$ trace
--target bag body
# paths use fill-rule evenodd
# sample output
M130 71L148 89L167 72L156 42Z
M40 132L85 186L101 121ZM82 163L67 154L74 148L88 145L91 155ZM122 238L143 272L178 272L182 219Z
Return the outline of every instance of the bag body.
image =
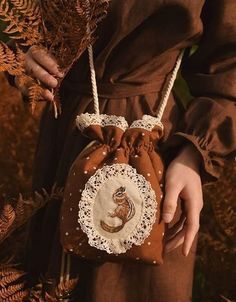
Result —
M135 121L129 128L123 117L100 115L100 121L95 121L94 116L86 114L77 118L77 123L85 135L91 138L92 142L85 150L80 153L72 165L69 173L62 206L61 229L61 235L62 243L66 251L90 259L117 261L125 259L157 264L162 262L162 239L164 232L164 225L160 218L161 201L163 197L163 176L164 166L156 146L163 133L162 126L157 123L156 118L144 116L142 120ZM85 126L84 120L88 120Z
M155 264L162 263L164 224L161 218L161 203L163 198L164 176L164 164L158 152L158 142L164 134L164 129L161 119L183 57L183 51L179 56L160 102L156 117L145 114L140 120L136 120L129 126L124 117L104 114L100 114L95 72L93 61L93 52L91 44L88 49L95 114L84 113L78 116L76 121L78 128L85 136L89 137L91 142L77 157L72 165L68 175L61 210L61 242L65 252L87 259L99 261L121 261L125 260Z

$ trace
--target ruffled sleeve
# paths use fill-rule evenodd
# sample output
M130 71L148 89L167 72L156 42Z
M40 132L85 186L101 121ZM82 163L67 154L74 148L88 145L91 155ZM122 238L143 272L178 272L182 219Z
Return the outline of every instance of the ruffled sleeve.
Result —
M203 34L201 40L195 53L183 61L183 75L187 82L194 99L190 103L183 118L180 123L176 133L171 137L170 142L172 146L179 146L187 142L191 143L195 146L202 156L201 174L203 183L214 181L218 178L226 160L234 158L236 154L236 0L208 0L205 5L202 12L203 30Z

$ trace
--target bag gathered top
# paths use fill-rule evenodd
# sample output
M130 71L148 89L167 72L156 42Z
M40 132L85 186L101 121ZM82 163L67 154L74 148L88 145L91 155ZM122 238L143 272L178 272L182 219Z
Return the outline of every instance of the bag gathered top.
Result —
M180 54L165 89L156 116L144 115L142 119L136 120L129 126L124 117L112 115L100 114L95 72L93 58L93 50L91 44L88 48L94 106L95 114L85 113L78 115L76 121L77 127L83 134L91 139L91 143L79 154L71 166L65 188L61 211L61 241L65 252L76 255L82 258L101 261L120 261L127 260L152 264L162 264L164 225L160 213L164 182L164 164L158 152L158 142L164 134L164 129L161 119L180 66L183 55L183 50Z

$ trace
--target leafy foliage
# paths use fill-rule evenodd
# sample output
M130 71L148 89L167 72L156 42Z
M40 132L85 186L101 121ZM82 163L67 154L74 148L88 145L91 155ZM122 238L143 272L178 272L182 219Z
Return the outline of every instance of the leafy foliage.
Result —
M26 51L29 47L34 46L46 48L49 54L54 56L65 76L72 66L89 44L95 40L94 33L98 23L104 18L109 4L109 0L73 0L69 1L57 0L46 0L42 1L32 0L2 0L0 4L0 19L6 23L7 25L3 32L15 41L15 45L11 51L7 45L1 42L0 47L0 71L6 71L10 74L19 77L20 81L30 87L29 100L33 112L37 102L43 100L43 90L44 86L29 75L25 76L24 63L25 58L21 49ZM61 83L63 79L58 79L59 84L54 93L54 100L55 116L60 111L59 90Z
M29 294L29 293L25 286L25 281L24 279L25 273L14 268L2 266L1 268L0 266L0 299L1 301L10 302L16 302L16 301L20 302L24 300Z

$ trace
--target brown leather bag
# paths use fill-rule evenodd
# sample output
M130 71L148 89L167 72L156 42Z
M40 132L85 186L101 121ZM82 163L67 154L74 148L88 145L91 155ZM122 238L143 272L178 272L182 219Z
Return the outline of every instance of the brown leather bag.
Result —
M163 195L164 167L163 162L158 152L158 142L163 135L163 127L161 120L168 98L172 88L183 56L183 51L179 56L163 98L160 103L157 116L144 115L142 119L134 121L129 127L124 117L99 114L99 109L94 68L92 47L88 46L94 99L95 114L85 113L77 117L77 126L82 133L91 139L91 143L77 156L68 174L61 211L61 241L65 251L86 259L109 261L129 260L154 264L162 263L164 224L161 218L160 212Z

